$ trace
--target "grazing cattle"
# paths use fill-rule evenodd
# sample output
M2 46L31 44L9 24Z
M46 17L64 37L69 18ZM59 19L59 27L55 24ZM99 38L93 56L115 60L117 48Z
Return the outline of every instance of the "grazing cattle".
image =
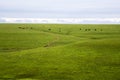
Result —
M88 29L89 32L91 29Z
M48 47L50 45L44 45L44 47Z
M18 27L20 29L23 27Z
M51 31L50 27L48 30Z
M87 29L84 30L87 31Z

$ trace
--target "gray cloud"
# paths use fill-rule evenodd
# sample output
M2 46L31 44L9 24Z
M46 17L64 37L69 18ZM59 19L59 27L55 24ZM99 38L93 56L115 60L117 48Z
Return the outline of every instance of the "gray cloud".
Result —
M27 18L99 18L119 18L120 16L120 1L118 0L1 0L0 3L0 18L5 17L22 18L22 17Z

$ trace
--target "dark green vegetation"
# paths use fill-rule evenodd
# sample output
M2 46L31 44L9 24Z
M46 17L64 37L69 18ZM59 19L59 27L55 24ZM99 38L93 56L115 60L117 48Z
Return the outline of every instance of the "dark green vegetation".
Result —
M120 25L72 25L46 24L0 24L0 80L20 80L18 79L25 80L76 80L120 80Z

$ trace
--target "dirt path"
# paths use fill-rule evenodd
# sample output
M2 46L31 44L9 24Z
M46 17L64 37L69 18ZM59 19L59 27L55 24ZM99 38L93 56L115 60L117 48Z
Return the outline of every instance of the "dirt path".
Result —
M55 37L55 39L53 41L49 42L45 45L44 46L44 47L48 47L52 46L55 42L59 40L59 36Z

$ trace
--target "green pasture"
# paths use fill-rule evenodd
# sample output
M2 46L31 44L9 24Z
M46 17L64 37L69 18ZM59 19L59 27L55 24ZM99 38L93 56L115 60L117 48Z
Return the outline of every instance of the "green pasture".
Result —
M50 24L0 24L0 80L120 80L120 25L104 24Z

